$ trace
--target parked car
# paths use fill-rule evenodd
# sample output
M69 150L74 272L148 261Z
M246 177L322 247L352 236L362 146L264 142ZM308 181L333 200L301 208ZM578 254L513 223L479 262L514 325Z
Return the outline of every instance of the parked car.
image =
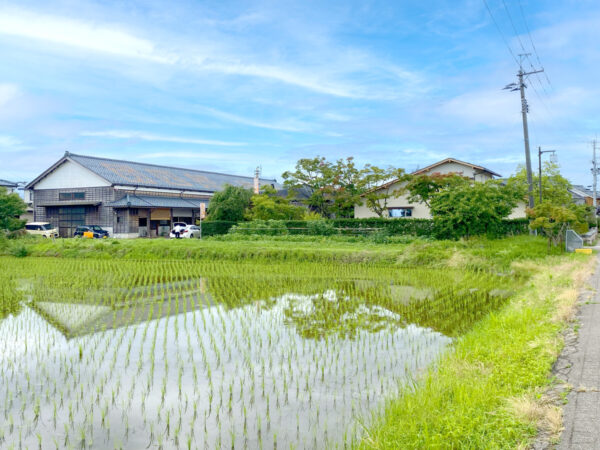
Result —
M58 231L54 226L47 222L32 222L26 224L25 227L26 232L33 235L39 235L45 238L53 238L59 236Z
M201 230L199 226L193 225L187 225L184 227L179 229L177 232L175 228L170 232L170 238L201 238Z
M169 236L172 237L177 238L181 237L181 234L184 229L189 225L183 222L174 222Z
M87 225L83 226L77 226L73 236L79 238L84 237L101 238L105 238L109 237L109 232L105 230L99 226L95 225Z

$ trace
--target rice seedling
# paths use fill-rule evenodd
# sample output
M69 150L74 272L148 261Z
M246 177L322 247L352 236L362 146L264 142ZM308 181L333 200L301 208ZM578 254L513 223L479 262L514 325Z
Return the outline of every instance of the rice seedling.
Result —
M361 437L362 426L383 404L438 359L455 338L509 299L514 278L479 271L407 267L392 269L371 264L308 263L276 264L202 260L198 261L0 258L0 349L0 375L6 384L0 389L0 443L17 448L33 447L134 448L151 446L161 448L276 447L351 446Z

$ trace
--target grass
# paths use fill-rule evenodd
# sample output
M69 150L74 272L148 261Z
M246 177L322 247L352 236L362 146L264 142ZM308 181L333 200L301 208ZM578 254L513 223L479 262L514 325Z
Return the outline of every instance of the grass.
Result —
M574 306L577 291L590 271L593 259L574 256L549 258L538 266L537 272L527 285L507 307L489 315L458 341L453 352L447 355L441 362L413 391L406 391L387 405L385 415L377 421L361 444L361 448L451 448L470 449L493 448L527 448L539 429L547 426L554 434L560 427L555 409L538 401L545 386L549 385L551 368L561 349L560 333Z

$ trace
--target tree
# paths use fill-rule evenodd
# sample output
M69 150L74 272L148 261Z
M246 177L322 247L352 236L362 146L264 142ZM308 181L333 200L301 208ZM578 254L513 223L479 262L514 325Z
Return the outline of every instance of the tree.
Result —
M532 220L530 224L531 229L543 231L548 238L548 250L553 245L555 246L564 243L565 235L566 230L571 226L579 222L575 211L567 207L559 205L555 205L549 202L544 202L527 211L528 215Z
M337 160L336 163L331 165L331 180L330 185L326 187L325 191L331 201L330 211L336 217L353 217L354 211L354 206L360 202L362 172L356 167L352 157Z
M567 206L573 203L571 193L568 191L571 187L571 183L560 174L560 166L556 163L547 161L543 163L542 172L542 201L557 205ZM525 166L520 165L517 169L516 174L507 179L507 184L518 186L524 192L524 196L526 195L528 186ZM533 192L535 204L539 203L539 176L536 172L533 176Z
M360 188L364 192L363 196L367 207L380 217L384 217L387 211L387 207L389 200L398 197L406 192L406 187L401 184L408 178L403 169L398 169L391 167L384 169L368 164L367 164L361 172Z
M208 205L208 215L207 220L212 221L220 220L231 221L242 221L246 210L250 205L251 198L253 194L251 190L240 187L226 185L222 191L215 192Z
M298 220L302 219L306 211L303 207L290 204L288 200L278 195L275 189L270 186L263 186L261 194L256 194L251 197L251 206L246 212L245 217L250 220Z
M19 216L25 213L27 208L26 204L17 193L8 193L7 189L3 187L0 187L0 230L4 230L11 231L18 230L24 227L26 221L19 219Z
M284 185L291 190L296 191L303 189L307 190L309 194L308 198L301 200L309 207L323 216L329 216L330 209L326 195L333 176L333 171L331 163L327 162L325 158L317 156L311 159L309 158L301 159L297 162L294 172L285 171L282 175L284 180Z
M494 233L499 230L503 219L509 215L522 197L522 192L514 187L503 185L494 179L484 182L476 182L460 177L453 180L452 184L433 193L429 196L430 208L437 234L441 237L449 238L468 237L481 234Z
M431 208L430 200L435 196L435 194L456 184L462 183L463 181L468 179L455 173L451 173L443 174L436 172L430 175L425 174L409 176L405 188L409 191L408 201L412 203L423 203Z

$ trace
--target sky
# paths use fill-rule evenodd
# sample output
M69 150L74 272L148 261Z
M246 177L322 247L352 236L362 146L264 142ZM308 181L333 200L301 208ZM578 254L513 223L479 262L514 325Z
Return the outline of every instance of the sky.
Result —
M330 160L353 156L359 165L395 166L411 172L449 156L483 166L508 177L525 158L519 93L501 89L516 80L521 53L523 70L544 69L543 73L527 77L532 163L537 170L537 148L554 149L563 174L575 184L591 185L592 142L600 128L600 45L600 3L595 0L344 0L144 1L0 0L0 179L30 181L68 152L251 176L258 165L264 177L278 179L301 158L323 156Z

